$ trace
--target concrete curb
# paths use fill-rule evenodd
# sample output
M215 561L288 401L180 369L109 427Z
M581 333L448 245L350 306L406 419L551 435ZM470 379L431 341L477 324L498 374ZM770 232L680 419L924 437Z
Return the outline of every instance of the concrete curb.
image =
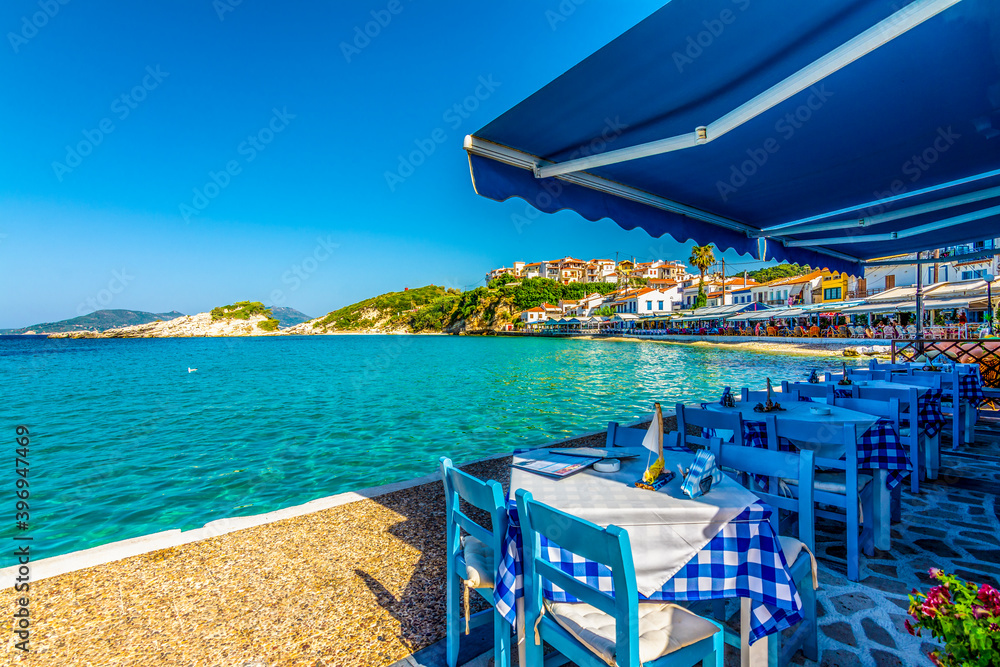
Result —
M334 495L313 500L303 504L261 514L215 520L200 528L186 531L174 529L114 542L83 550L30 562L30 581L36 581L168 548L175 547L282 520L301 516L419 486L440 481L439 474L430 474L421 477ZM572 435L537 447L550 447L583 437L588 437L605 431L593 431ZM18 574L18 565L0 569L0 580L13 582ZM458 465L462 466L507 457L511 453L502 453ZM631 426L650 420L651 414L626 425ZM664 410L664 416L674 415L672 410Z

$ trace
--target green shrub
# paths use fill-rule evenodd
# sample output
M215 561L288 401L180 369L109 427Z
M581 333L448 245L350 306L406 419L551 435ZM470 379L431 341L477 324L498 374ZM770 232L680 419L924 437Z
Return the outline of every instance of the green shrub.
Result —
M265 331L275 331L278 329L280 322L276 319L271 318L258 322L258 328Z
M214 321L225 319L233 319L248 320L254 315L263 315L269 318L272 316L271 310L267 308L260 302L241 301L230 305L213 308L211 312L211 319Z

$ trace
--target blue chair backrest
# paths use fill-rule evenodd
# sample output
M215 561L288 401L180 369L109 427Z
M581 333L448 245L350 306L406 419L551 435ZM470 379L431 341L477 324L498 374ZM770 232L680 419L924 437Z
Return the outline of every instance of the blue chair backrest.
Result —
M764 403L767 399L767 390L755 391L751 391L747 388L741 388L741 401L747 403ZM799 401L799 393L793 390L786 390L783 382L781 393L775 392L772 399L780 403L793 403Z
M448 457L440 457L440 467L445 492L446 510L447 554L450 562L454 562L455 557L462 553L461 538L462 530L492 548L498 566L508 521L502 486L495 480L484 481L463 472L455 467ZM488 513L491 521L491 529L488 530L474 521L463 511L460 500ZM458 572L461 577L466 578L466 572Z
M920 378L931 378L936 377L940 378L941 388L946 394L950 394L955 391L960 385L960 371L954 368L937 371L925 371L911 368L909 377Z
M900 402L898 398L892 397L885 400L881 400L870 398L836 398L833 405L847 409L879 417L890 420L898 428L900 420Z
M678 402L675 407L678 429L683 444L704 448L708 446L711 438L689 434L686 429L690 426L702 429L711 429L732 431L734 444L743 445L743 422L742 415L737 412L723 412L687 406Z
M854 385L854 398L859 399L885 402L896 400L899 404L900 414L910 413L914 406L918 405L918 391L916 387L901 384L897 387L871 387Z
M626 447L634 447L641 446L647 430L643 428L626 427L622 426L616 422L609 422L608 427L606 447L610 448L615 446Z
M782 381L782 393L795 393L801 396L812 398L824 399L829 403L834 398L834 386L827 384L813 384L806 382L799 382L791 383Z
M522 531L526 618L535 618L542 608L541 579L548 580L574 597L616 618L616 652L619 664L639 664L638 649L638 595L634 566L628 533L613 524L604 529L592 523L533 500L531 493L523 489L517 489L516 496L519 519ZM567 550L587 560L607 565L611 570L615 595L611 595L568 574L544 558L541 551L540 539L542 535Z
M910 366L904 363L879 363L877 358L872 358L869 364L869 369L876 370L894 372L906 372L909 370Z
M793 442L801 449L816 449L821 446L842 445L845 451L844 460L815 456L816 466L844 470L857 470L857 430L854 424L835 424L819 421L779 420L773 415L767 415L766 420L769 450L777 450L781 438L785 438Z
M885 380L889 380L890 371L886 370L875 370L860 368L849 368L847 371L848 377L852 379Z
M901 375L894 374L890 379L891 382L903 384L907 384L919 386L926 386L936 390L941 390L942 388L940 373L928 372L922 376L910 375L911 374Z
M723 444L716 441L710 447L718 465L741 473L741 483L774 508L792 511L799 515L799 539L813 552L815 544L813 493L813 486L815 471L814 452L807 450L796 452L781 452ZM778 488L776 481L781 478L798 480L798 499L771 492ZM767 491L751 487L748 475L767 475L771 480ZM779 528L779 512L772 512L771 521L777 533Z

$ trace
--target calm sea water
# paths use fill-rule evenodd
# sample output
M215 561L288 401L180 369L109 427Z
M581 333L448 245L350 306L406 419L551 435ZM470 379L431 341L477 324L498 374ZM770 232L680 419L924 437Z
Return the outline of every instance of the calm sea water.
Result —
M462 462L605 427L609 420L625 421L650 411L657 400L667 407L677 402L716 398L724 385L761 387L765 379L804 379L811 368L838 365L840 360L783 356L642 342L423 336L340 336L263 338L100 340L0 340L0 441L7 450L0 458L13 462L16 424L30 426L30 525L37 557L46 557L173 528L192 529L216 519L271 511L340 492L411 478L435 471L439 455ZM0 491L0 539L13 536L13 473L7 464L0 483L12 491Z

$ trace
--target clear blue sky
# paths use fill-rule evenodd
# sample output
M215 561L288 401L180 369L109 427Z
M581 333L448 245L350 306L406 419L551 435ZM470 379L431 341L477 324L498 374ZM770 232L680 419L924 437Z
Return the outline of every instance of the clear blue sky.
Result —
M654 11L663 1L568 0L489 2L409 0L315 2L244 0L162 0L134 3L93 0L8 0L0 8L4 134L0 136L0 329L67 318L98 307L194 313L245 298L294 307L313 316L378 293L431 283L466 288L482 281L485 270L521 259L531 261L563 256L592 257L687 258L688 246L623 230L607 219L593 224L570 212L542 216L532 225L517 230L510 216L524 211L524 201L493 202L474 195L461 140ZM423 146L426 158L410 173L398 160ZM459 113L453 108L478 93ZM357 37L367 27L374 37Z

